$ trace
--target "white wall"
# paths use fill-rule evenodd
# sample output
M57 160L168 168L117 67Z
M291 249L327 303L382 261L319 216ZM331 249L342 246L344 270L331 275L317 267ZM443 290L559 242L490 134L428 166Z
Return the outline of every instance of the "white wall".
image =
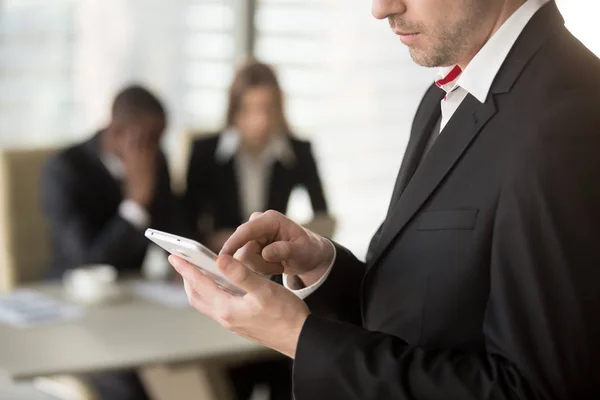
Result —
M600 15L600 2L596 0L557 0L557 3L566 21L566 25L572 33L582 41L591 51L600 56L600 27L598 24L598 15Z

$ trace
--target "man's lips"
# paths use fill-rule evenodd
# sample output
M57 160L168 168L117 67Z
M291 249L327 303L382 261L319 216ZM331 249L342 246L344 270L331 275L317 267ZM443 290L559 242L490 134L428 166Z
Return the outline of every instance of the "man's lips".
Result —
M405 44L411 44L415 42L419 34L418 32L404 32L396 30L392 30L396 35L400 36L400 40Z

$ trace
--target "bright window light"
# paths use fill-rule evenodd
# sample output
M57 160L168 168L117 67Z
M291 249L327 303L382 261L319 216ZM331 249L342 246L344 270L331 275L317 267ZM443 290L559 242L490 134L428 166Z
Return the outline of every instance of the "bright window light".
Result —
M592 51L600 57L600 28L597 17L600 12L600 3L596 0L557 0L557 3L566 21L567 28L583 43Z

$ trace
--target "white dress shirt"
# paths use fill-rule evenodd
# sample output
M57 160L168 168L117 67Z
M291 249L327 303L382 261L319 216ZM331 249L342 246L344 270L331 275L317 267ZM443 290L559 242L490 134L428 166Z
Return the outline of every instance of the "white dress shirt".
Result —
M470 94L476 98L480 103L485 103L494 80L513 46L529 21L540 8L551 0L528 0L501 26L476 55L463 72L458 65L440 69L439 74L441 79L435 83L448 94L441 102L442 117L440 131L441 133L464 99Z
M514 12L494 34L470 62L463 72L458 65L439 69L439 78L435 83L447 93L441 104L441 111L442 115L440 127L440 134L442 134L445 127L464 100L470 93L481 103L485 103L494 80L510 51L520 35L530 20L541 7L551 0L527 0L518 10ZM325 274L319 281L312 285L299 290L292 290L288 284L288 278L284 273L283 280L284 286L303 299L307 297L319 288L326 280L335 262L335 258Z
M241 202L243 217L247 220L252 213L265 211L270 172L274 162L278 161L288 167L292 167L296 161L295 156L288 139L283 135L275 135L270 138L263 152L257 156L244 151L241 145L241 139L239 131L232 127L222 133L218 142L215 155L217 162L225 163L234 157L234 164L239 186L239 197Z

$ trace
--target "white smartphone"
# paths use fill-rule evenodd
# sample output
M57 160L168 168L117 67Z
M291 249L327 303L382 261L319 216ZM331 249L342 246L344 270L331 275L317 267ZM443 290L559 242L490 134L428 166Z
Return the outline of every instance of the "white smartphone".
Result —
M164 249L171 254L178 256L196 266L201 272L212 280L222 289L236 296L244 296L246 292L232 283L221 273L216 264L217 255L201 244L193 240L168 233L152 229L146 229L145 236L149 239Z

